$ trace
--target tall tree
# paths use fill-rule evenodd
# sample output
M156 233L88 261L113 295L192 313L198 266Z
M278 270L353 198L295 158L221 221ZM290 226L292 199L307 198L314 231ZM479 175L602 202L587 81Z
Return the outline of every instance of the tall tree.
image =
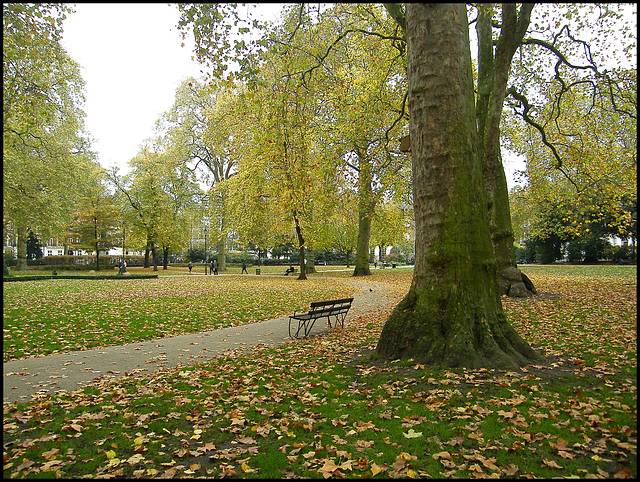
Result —
M213 211L211 239L216 242L219 271L226 271L226 247L228 234L233 229L232 220L229 216L230 204L227 181L237 173L237 145L241 143L243 120L237 114L236 100L239 93L234 87L232 82L217 83L213 82L207 85L193 78L189 78L180 85L176 92L175 101L171 110L162 115L157 124L158 133L164 138L167 145L167 151L182 159L183 163L212 191L207 194L211 197L209 206Z
M328 206L319 226L318 246L325 251L330 251L345 256L347 269L350 267L351 259L356 250L358 239L358 210L356 193L350 189L341 189L337 193L335 205Z
M281 75L290 82L295 78L297 83L305 88L313 88L322 102L316 115L314 135L323 140L315 144L324 147L317 158L325 161L331 158L333 170L349 170L359 193L359 237L354 275L369 275L369 244L371 220L382 194L392 186L399 165L405 159L392 152L400 132L406 129L406 115L402 103L406 88L404 81L404 47L399 45L395 51L387 51L381 47L386 40L396 40L393 23L380 5L340 4L330 8L296 4L284 8L281 27L264 30L264 36L249 43L238 42L233 46L225 40L213 46L209 39L222 37L242 21L236 10L229 6L216 5L180 6L182 13L180 27L186 29L192 27L201 60L212 66L214 75L221 76L225 70L218 62L232 51L244 53L240 57L241 71L234 74L253 82L260 78L256 58L259 51L266 60L265 52L296 60L296 64L281 70ZM307 229L306 241L309 247L315 232ZM349 38L349 43L335 41L336 34L340 39Z
M245 112L251 120L247 125L247 133L251 132L239 170L248 169L264 180L264 188L269 190L268 200L279 204L279 209L286 213L287 229L293 229L300 254L300 270L299 279L306 279L307 271L313 271L313 249L316 239L319 208L328 191L325 153L321 150L317 128L317 120L321 105L318 95L318 84L306 80L296 73L308 69L309 59L297 52L305 47L313 37L315 27L309 23L305 24L304 30L293 47L282 40L291 36L293 21L274 34L279 40L268 52L258 82L250 88L250 95L246 95L247 105ZM260 168L249 167L260 164Z
M527 157L526 169L522 174L526 183L513 192L513 209L518 221L514 223L514 229L527 223L530 236L544 237L549 234L572 237L591 236L595 230L625 239L634 237L635 225L634 214L637 201L637 146L635 105L620 102L615 107L606 95L594 104L592 87L584 83L577 83L563 94L566 104L561 111L557 110L555 96L559 93L553 89L546 93L548 99L528 112L531 122L523 122L520 116L506 116L510 150ZM557 169L557 161L550 150L545 146L532 122L538 125L547 124L545 140L553 145L562 161L562 166ZM546 212L550 203L558 213L559 225L550 225ZM636 71L625 71L629 88L635 85ZM557 120L548 123L549 118ZM601 222L606 224L596 228Z
M145 240L143 247L145 251L145 268L150 266L149 256L151 254L155 272L157 268L158 248L162 249L164 254L164 269L168 258L168 254L173 247L177 252L187 247L189 212L193 209L201 193L197 186L192 172L186 169L182 159L165 150L161 139L148 141L135 158L130 161L132 172L122 178L113 170L108 176L120 194L121 203L126 205L126 210L131 221L128 225L135 235L141 235Z
M18 238L18 270L26 269L26 237L30 229L45 237L50 233L59 233L68 227L78 188L84 184L94 161L94 155L89 151L87 137L84 132L82 107L84 86L79 67L66 53L59 42L62 31L62 21L69 10L68 6L45 4L6 4L3 10L3 219L12 223Z
M416 224L416 262L410 291L395 309L385 324L377 346L378 354L388 358L412 357L426 362L454 366L517 366L536 358L536 354L508 323L502 308L498 289L496 260L491 240L482 171L482 160L479 154L467 14L464 4L408 4L406 8L406 34L408 49L409 108L413 174L413 195Z
M408 120L403 104L406 92L404 48L387 48L388 39L395 37L395 23L385 14L383 6L368 4L338 4L323 11L318 23L317 42L305 54L310 58L312 67L301 75L312 74L315 82L324 86L322 122L323 130L329 133L326 144L332 146L336 168L345 171L348 179L352 179L358 194L358 241L353 276L370 275L369 260L371 225L379 203L387 193L407 187L398 182L397 174L409 164L406 156L399 156L396 151L397 139L406 132ZM336 35L349 41L335 42ZM323 59L321 68L316 67L319 58Z
M282 234L289 231L288 226L282 222L288 217L272 192L272 184L265 177L265 172L268 172L268 160L256 152L255 156L249 155L250 162L244 162L241 157L240 162L241 167L238 171L238 175L228 180L227 187L230 193L230 218L235 219L234 228L238 242L244 246L255 245L260 253L264 253L270 248L276 245Z
M75 220L72 232L80 237L79 247L89 252L96 252L96 271L100 271L100 252L119 245L119 235L120 217L114 201L114 197L108 191L103 181L103 171L100 167L91 174L92 179L84 193L80 196L77 205L78 209L74 214Z
M564 4L542 9L534 16L533 5L523 4L518 11L515 5L507 4L495 9L488 5L479 5L478 12L479 67L485 58L485 69L479 68L478 97L486 99L478 103L487 120L485 124L485 182L489 195L489 211L495 250L501 274L501 292L510 295L526 295L521 286L509 284L509 275L517 273L512 248L513 235L508 217L506 185L502 180L503 173L499 147L491 148L498 119L505 98L525 122L530 122L556 162L555 167L562 175L564 163L571 159L560 152L559 145L568 142L579 146L580 140L564 138L559 144L552 140L553 126L560 126L561 130L571 130L572 123L563 123L559 116L571 105L568 98L573 90L584 88L590 90L591 106L608 99L621 114L629 115L629 90L625 86L629 84L618 75L619 67L604 70L609 52L614 52L620 65L625 64L630 52L625 52L630 46L635 51L635 33L624 20L621 5L586 5ZM552 108L553 116L538 124L531 115L532 100L546 98L546 92L553 92ZM491 95L480 96L481 77L493 88L485 90ZM521 276L529 290L535 291L525 275ZM622 48L613 45L620 44Z
M26 251L26 255L27 259L31 259L32 260L36 259L40 259L43 255L40 243L38 239L34 233L30 229L28 236L26 246L27 244Z
M535 288L529 279L517 269L513 246L514 242L510 215L507 184L501 156L500 135L500 123L512 59L528 28L533 4L524 4L518 13L516 4L503 4L502 9L501 25L496 45L493 32L494 10L492 4L479 4L476 28L478 39L478 92L476 104L476 114L478 125L478 153L482 162L484 186L487 198L488 220L495 254L497 259L501 293L513 296L528 296Z

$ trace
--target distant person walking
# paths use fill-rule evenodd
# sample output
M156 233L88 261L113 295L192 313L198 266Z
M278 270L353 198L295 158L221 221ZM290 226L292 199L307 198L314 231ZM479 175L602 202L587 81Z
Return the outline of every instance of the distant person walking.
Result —
M248 274L246 262L243 260L242 266L242 270L241 274L246 273Z
M213 270L215 275L218 275L218 264L217 260L214 260L212 263Z
M189 273L193 272L192 271L192 267L193 267L191 260L188 265Z
M212 261L214 260L210 261L210 271L209 273L210 275L213 274L214 268L214 261Z

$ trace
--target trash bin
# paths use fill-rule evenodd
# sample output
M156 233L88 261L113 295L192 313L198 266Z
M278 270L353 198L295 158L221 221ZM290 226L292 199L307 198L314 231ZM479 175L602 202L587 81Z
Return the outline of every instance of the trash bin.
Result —
M260 275L260 268L256 268L256 275Z
M392 263L392 268L396 268L396 263Z

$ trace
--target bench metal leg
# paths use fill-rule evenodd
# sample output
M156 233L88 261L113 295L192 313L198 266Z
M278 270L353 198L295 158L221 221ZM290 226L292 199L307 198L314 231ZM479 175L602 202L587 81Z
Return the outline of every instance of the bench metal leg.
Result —
M344 328L344 321L346 314L337 314L331 316L336 316L332 326L332 324L331 317L327 317L328 321L328 324L329 328L336 328L338 327L338 323L340 323L341 327Z
M314 319L306 320L305 321L305 337L308 337L308 335L310 332L316 320L316 318L312 318Z
M326 317L329 328L337 328L339 322L342 328L344 328L344 321L347 313L340 313L336 314L332 314L323 316L316 318L309 318L302 320L291 317L289 319L289 336L292 338L298 338L302 329L304 336L308 337L317 319L320 318ZM294 320L298 322L298 325L294 335L292 333L292 324ZM335 319L332 324L332 315Z
M294 318L290 317L289 320L289 336L292 338L297 338L299 335L300 330L303 324L302 320L297 320ZM298 326L296 330L295 335L292 335L292 321L294 320L298 322Z
M298 320L290 317L289 322L289 336L292 338L298 338L299 335L302 329L303 333L304 331L304 336L307 337L311 330L316 319L312 319ZM295 334L296 335L292 335L292 321L297 320L298 324Z

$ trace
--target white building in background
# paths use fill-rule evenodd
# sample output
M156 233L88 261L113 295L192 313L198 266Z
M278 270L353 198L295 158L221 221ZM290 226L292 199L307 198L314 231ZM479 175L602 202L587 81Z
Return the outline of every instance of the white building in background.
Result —
M40 244L43 257L70 255L94 255L94 251L87 251L76 247L80 242L80 237L76 235L69 233L66 238L66 244L64 236L56 236L43 239L38 234L35 234ZM11 223L8 223L3 231L4 242L3 253L11 253L12 257L17 259L17 249L18 241L15 232ZM100 249L100 255L122 256L123 252L123 245L105 250ZM134 256L143 254L140 252L125 248L127 255Z

